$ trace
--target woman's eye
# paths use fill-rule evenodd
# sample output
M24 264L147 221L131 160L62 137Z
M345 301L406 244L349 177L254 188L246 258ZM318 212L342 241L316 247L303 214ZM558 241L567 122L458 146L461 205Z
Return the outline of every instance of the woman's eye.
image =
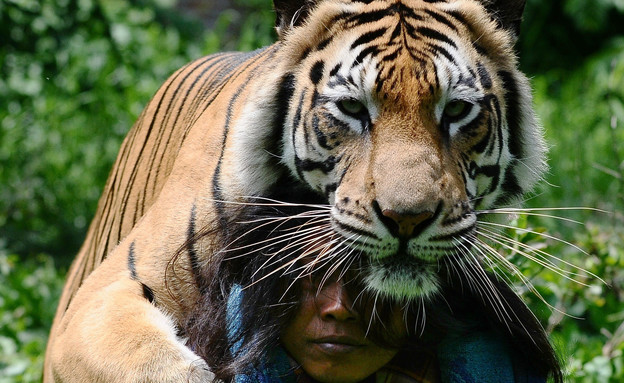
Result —
M346 114L354 117L359 118L365 113L367 113L365 105L361 102L355 99L344 99L337 103L338 107L342 112Z
M467 115L470 111L472 105L466 101L458 100L453 100L447 104L444 110L444 116L454 121L459 120Z

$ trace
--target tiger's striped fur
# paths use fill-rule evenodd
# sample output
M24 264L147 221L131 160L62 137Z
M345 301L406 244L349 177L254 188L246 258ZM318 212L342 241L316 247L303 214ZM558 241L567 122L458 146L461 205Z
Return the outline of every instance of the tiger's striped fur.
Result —
M147 381L159 376L159 381L209 381L206 365L186 345L181 333L185 315L198 301L201 270L219 250L209 238L191 242L198 230L226 220L233 205L250 203L250 197L270 197L280 188L302 188L314 191L326 205L327 228L323 242L303 241L297 253L349 263L349 257L357 257L368 289L386 298L407 301L432 298L451 274L483 269L469 254L479 210L512 203L535 185L544 170L545 148L531 106L531 93L526 77L518 70L513 47L524 1L500 0L301 0L297 2L277 1L279 41L271 46L251 53L223 53L202 58L177 71L158 91L124 141L83 246L70 271L49 342L44 381Z

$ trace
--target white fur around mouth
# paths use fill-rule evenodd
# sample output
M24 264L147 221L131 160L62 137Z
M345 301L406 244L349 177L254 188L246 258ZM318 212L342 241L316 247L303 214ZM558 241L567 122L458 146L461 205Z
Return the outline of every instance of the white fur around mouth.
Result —
M440 287L438 272L439 267L437 263L426 262L403 254L399 254L379 260L374 260L368 266L368 271L366 272L365 281L368 287L373 291L397 300L411 300L430 297L439 291Z

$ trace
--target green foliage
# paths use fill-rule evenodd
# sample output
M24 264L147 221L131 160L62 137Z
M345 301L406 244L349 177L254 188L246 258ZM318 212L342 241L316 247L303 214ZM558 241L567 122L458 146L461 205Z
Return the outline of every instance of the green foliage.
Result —
M521 290L527 302L545 326L558 350L566 369L568 382L619 382L624 380L622 357L624 350L624 280L624 228L615 225L575 224L577 234L572 242L557 239L549 229L532 224L531 220L521 217L516 223L523 229L509 231L508 236L539 251L528 252L530 256L554 255L548 258L554 263L552 268L541 267L520 253L512 254L510 258L530 281L539 294Z
M173 25L163 25L153 4L131 5L126 1L63 0L19 1L3 2L0 14L0 36L10 36L9 42L0 45L0 98L6 107L0 109L0 192L0 235L12 251L26 255L44 251L69 258L76 252L122 138L134 121L151 95L170 73L201 53L197 43L186 42L191 38Z
M17 382L33 382L40 381L44 354L50 325L55 313L55 308L63 282L63 274L56 270L50 257L42 255L34 257L24 262L16 255L11 255L0 246L0 305L1 309L0 314L0 383Z
M203 31L200 23L181 16L171 9L176 0L0 0L0 213L0 382L38 382L47 335L62 282L62 274L81 242L121 140L151 95L171 72L192 59L220 49L250 50L274 41L271 0L233 0L233 8L222 13L211 31ZM516 223L526 230L509 230L507 234L518 243L530 245L562 260L553 262L559 267L576 273L569 279L528 259L520 253L501 248L535 286L548 305L520 285L519 289L546 327L561 352L570 382L624 382L624 228L624 52L624 0L529 0L519 47L522 67L532 76L537 110L544 123L551 148L548 180L528 203L530 207L568 207L581 206L604 209L607 213L587 210L539 212L576 219L584 225L538 216L519 216Z
M516 284L519 292L545 327L562 360L567 381L588 383L615 382L624 381L623 355L624 349L624 251L624 227L616 225L583 224L568 219L560 222L575 226L575 236L567 240L553 233L552 222L548 228L535 223L535 215L561 215L558 211L531 210L518 214L512 223L499 232L509 239L500 239L499 253L513 263L524 276L526 282ZM521 281L519 277L506 272L507 281Z
M563 239L566 243L542 237L533 244L562 260L556 263L563 268L579 274L569 276L577 282L564 278L551 270L541 270L532 263L525 266L534 277L533 282L549 304L557 309L549 309L529 294L527 298L534 310L546 325L565 363L570 382L624 382L623 352L624 348L624 255L624 149L621 144L624 140L624 35L615 36L595 44L602 48L571 68L564 65L542 71L533 78L537 111L545 126L547 139L550 145L550 171L536 196L527 203L532 207L579 207L598 208L603 210L577 209L550 213L580 221L581 225L550 219L534 217L530 221L532 225L542 226L549 235ZM588 32L583 25L583 33L600 33L595 30ZM580 267L573 269L562 261Z
M624 380L624 308L622 304L624 300L624 250L622 246L624 242L624 229L621 224L617 226L599 226L591 223L587 231L579 235L578 244L590 254L582 265L604 280L606 284L600 283L596 277L588 276L582 281L588 286L578 285L571 285L566 298L561 305L575 309L574 314L584 319L562 318L558 332L560 343L567 347L568 363L571 375L579 382L620 382Z
M553 206L561 201L574 201L584 206L600 207L610 211L615 207L624 208L624 149L620 143L624 141L624 37L611 41L606 49L590 58L580 67L572 71L553 70L537 77L533 82L536 93L537 110L546 128L548 141L553 145L551 149L551 171L547 180L556 187L548 186L548 198ZM592 193L578 193L591 185Z
M11 0L0 2L0 182L0 333L0 382L35 382L40 380L45 344L63 282L64 271L81 244L101 191L122 139L153 93L172 72L193 59L220 49L225 45L223 34L230 32L232 21L241 24L240 42L231 43L230 49L252 49L271 40L270 6L261 11L258 4L250 4L253 22L235 11L227 12L219 19L215 30L204 32L200 22L183 18L170 8L176 1L164 0L129 1L125 0Z
M533 217L528 223L552 236L569 242L565 243L544 237L531 238L532 245L542 249L562 260L557 262L558 266L578 274L570 276L576 283L550 270L544 270L530 262L521 262L525 275L531 275L533 284L553 309L549 308L531 293L524 296L546 326L559 350L567 370L568 381L588 383L624 381L624 260L624 148L621 144L624 140L624 33L614 31L615 26L623 24L624 4L620 1L556 0L552 2L528 2L528 11L536 17L525 30L525 36L520 43L523 65L535 74L532 81L535 91L536 109L544 124L549 145L551 169L538 193L527 204L532 207L581 207L600 208L602 212L590 209L576 209L550 213L580 221L583 225L571 224L565 221ZM577 265L576 270L567 264Z
M220 16L217 20L212 30L207 33L206 37L207 41L220 45L223 50L234 50L249 51L260 47L269 45L275 41L276 37L273 26L275 16L272 10L272 5L270 1L264 0L233 0L232 2L235 7L224 12Z
M622 33L621 27L624 23L624 11L621 0L527 0L526 9L519 46L522 53L520 57L524 68L531 73L548 71L554 68L562 68L571 69L583 64L587 57L601 51L605 46L609 44L612 37Z

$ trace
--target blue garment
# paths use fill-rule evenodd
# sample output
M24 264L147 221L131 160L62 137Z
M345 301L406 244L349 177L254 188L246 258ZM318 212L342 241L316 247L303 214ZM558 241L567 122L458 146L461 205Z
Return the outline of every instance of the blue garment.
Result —
M512 351L500 336L490 331L477 331L464 334L450 334L438 345L437 356L442 383L546 383L545 377L539 377L534 375L521 364L514 360ZM258 367L251 367L247 373L236 376L235 383L295 383L296 379L288 357L284 349L280 347L267 354L267 360L261 362ZM232 289L228 302L227 312L228 334L232 339L240 328L240 314L239 310L243 292L240 286L236 285ZM238 352L240 347L240 342L234 346L233 352Z
M545 378L535 376L525 369L519 361L514 361L512 350L498 335L490 331L477 331L465 334L446 337L438 347L438 360L440 367L441 380L445 383L540 383L547 382Z
M258 367L251 366L246 374L240 374L235 377L235 383L295 383L296 379L292 371L289 359L285 351L280 346L276 349L268 353L267 360L261 362ZM241 315L240 310L243 293L241 286L237 285L232 287L227 306L226 320L228 325L228 336L232 339L236 337L237 333L240 329ZM241 340L233 346L232 352L235 353L239 351L241 346Z
M296 383L296 378L293 372L286 352L280 347L276 350L274 350L269 355L266 362L263 361L257 368L252 368L245 374L240 374L235 377L235 383Z

